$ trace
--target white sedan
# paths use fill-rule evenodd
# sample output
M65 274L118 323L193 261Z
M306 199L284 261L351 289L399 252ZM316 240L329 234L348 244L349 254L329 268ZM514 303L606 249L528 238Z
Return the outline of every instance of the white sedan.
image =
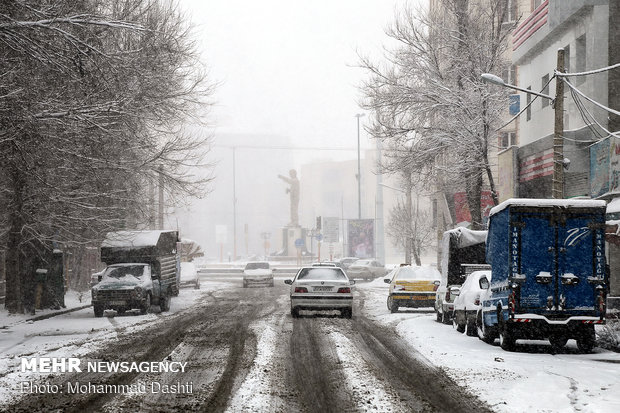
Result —
M454 301L453 326L461 333L466 331L468 336L473 336L477 335L476 324L477 311L481 308L481 295L485 294L488 289L491 278L491 270L480 270L475 271L468 275L465 281L458 292L455 290L452 294L458 294Z
M353 296L351 287L356 281L350 280L342 269L337 267L302 267L297 273L294 279L283 281L290 286L291 312L293 317L298 318L300 310L340 310L341 317L352 318L352 308Z

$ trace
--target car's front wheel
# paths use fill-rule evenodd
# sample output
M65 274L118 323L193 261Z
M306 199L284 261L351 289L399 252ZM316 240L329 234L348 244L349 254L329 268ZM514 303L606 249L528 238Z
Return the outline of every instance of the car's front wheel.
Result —
M398 312L399 307L390 295L387 300L387 305L388 309L391 313L395 313Z
M346 318L352 318L352 308L345 308L341 310L341 317Z
M292 309L291 307L291 314L293 318L299 318L299 309L297 307L293 307Z
M485 325L482 316L482 312L478 310L476 321L476 328L479 339L483 341L488 344L492 344L494 342L495 338L488 326Z
M162 312L166 312L169 311L170 307L170 297L168 293L164 293L160 298L160 308Z
M146 299L143 305L140 310L140 313L144 315L145 314L146 314L150 311L151 303L151 297L150 292L148 295L147 293Z
M455 312L452 317L452 320L453 326L456 330L457 332L462 333L465 331L465 325L463 322L462 324L458 322L458 318L456 312Z
M102 317L104 312L104 308L103 305L94 305L93 308L95 317Z

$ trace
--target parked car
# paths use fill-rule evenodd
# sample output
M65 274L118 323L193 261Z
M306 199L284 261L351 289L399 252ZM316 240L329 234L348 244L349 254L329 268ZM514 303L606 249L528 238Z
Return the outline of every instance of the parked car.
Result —
M196 289L200 289L200 279L196 268L193 262L181 262L180 281L180 287L191 286Z
M359 259L349 266L346 270L347 275L351 278L361 278L367 280L371 280L378 277L383 277L386 273L385 266L373 259Z
M388 309L393 313L397 312L400 307L433 307L435 301L436 291L439 285L441 276L439 272L436 268L428 266L412 266L408 265L395 268L384 280L384 282L390 284L387 302Z
M477 336L476 321L477 314L481 307L481 300L489 288L491 277L491 270L481 270L475 271L468 275L459 292L454 301L454 310L452 318L453 324L458 332L465 332L469 336Z
M272 269L269 262L265 261L256 261L252 262L248 262L245 267L243 273L243 287L246 288L251 285L275 286L274 285L273 271L276 269Z
M355 257L346 257L339 259L337 262L337 266L342 268L346 270L347 269L348 269L350 265L359 260L359 258Z
M329 310L340 310L341 317L352 318L352 311L353 295L351 286L355 284L355 280L350 280L342 269L337 267L302 267L296 274L294 278L283 281L290 286L291 314L294 318L299 317L299 310L312 310L316 311Z
M481 264L486 264L486 239L487 231L475 231L462 227L445 231L442 238L441 272L441 282L437 290L435 308L437 321L449 324L454 310L454 300L459 288L465 280L468 274L478 269L487 269L488 266L480 267Z
M322 262L318 262L312 263L312 265L310 266L317 267L335 267L339 266L334 262L331 262L326 261Z

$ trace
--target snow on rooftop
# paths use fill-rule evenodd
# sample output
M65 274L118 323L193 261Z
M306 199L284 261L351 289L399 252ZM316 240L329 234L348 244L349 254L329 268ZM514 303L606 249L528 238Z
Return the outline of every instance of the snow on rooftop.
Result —
M102 247L114 247L118 248L127 247L141 247L157 245L160 235L164 232L169 232L162 230L155 230L141 231L137 230L135 231L120 231L108 233L106 237L102 243Z
M606 205L605 201L588 199L544 199L522 198L511 198L492 208L489 215L489 217L501 211L509 206L549 206L572 207L603 207Z
M456 234L458 241L458 247L462 248L481 243L486 242L487 231L483 230L473 230L463 227L458 227L447 231L443 234ZM449 238L444 237L446 243L449 242ZM444 248L448 248L449 244L445 244Z

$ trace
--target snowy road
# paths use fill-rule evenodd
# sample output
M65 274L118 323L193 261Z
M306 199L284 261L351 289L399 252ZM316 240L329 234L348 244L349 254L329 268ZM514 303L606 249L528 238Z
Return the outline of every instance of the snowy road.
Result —
M102 335L99 348L89 353L80 353L81 361L126 361L135 362L168 360L188 363L184 373L116 373L86 372L49 375L38 381L60 389L59 393L29 394L9 406L12 411L30 411L62 409L66 411L102 410L107 411L257 411L291 412L358 411L399 412L420 411L486 411L484 404L467 394L441 371L435 368L409 348L391 329L380 326L363 316L364 294L360 292L353 320L328 315L316 316L308 315L295 320L290 317L287 287L279 281L275 288L240 288L239 280L229 277L228 287L201 293L194 306L171 315L150 316L148 323L137 321L133 328L117 331L114 340ZM67 383L125 386L132 386L133 392L98 393L92 389L83 394L67 394L71 389ZM142 393L140 385L157 383L158 388L191 383L191 390L180 393ZM139 320L141 316L115 318Z
M313 316L307 313L298 319L290 318L288 288L278 276L275 288L241 288L241 276L203 276L203 290L183 290L180 297L173 299L171 313L94 318L90 308L32 324L16 324L0 334L0 409L6 407L12 411L108 411L306 412L339 411L408 412L412 411L583 412L616 412L620 406L618 378L620 371L620 354L597 348L593 355L578 354L572 342L562 354L552 354L545 343L521 343L517 352L510 353L454 331L452 327L437 323L429 311L404 310L392 315L385 306L386 286L381 280L357 284L353 319L343 319L333 315ZM79 357L81 361L124 362L164 361L188 363L184 372L89 372L57 374L22 373L18 370L20 357ZM25 394L19 389L20 383L29 382L59 386L57 394ZM117 386L115 391L101 393L92 388L84 392L67 394L69 383ZM181 389L175 392L147 391L155 383L157 389Z

